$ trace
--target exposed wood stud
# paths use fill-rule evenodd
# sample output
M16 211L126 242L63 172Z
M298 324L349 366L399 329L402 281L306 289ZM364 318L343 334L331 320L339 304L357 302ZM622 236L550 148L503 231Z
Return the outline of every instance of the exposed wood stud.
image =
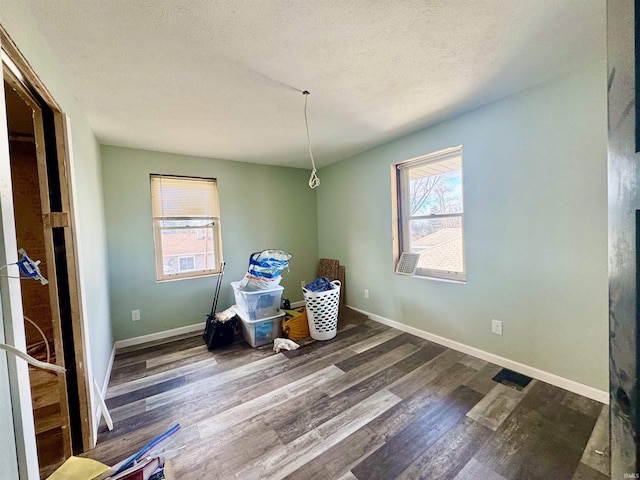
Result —
M69 214L65 212L50 212L43 215L44 228L48 228L69 227Z

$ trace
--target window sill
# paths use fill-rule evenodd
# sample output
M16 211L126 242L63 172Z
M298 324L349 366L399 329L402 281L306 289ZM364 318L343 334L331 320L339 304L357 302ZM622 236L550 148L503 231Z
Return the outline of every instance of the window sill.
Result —
M192 275L182 276L178 276L171 278L156 279L156 283L167 283L184 280L203 278L215 276L220 275L220 272L210 272Z
M452 279L440 277L423 275L404 275L396 273L396 275L400 276L407 277L424 280L429 280L443 282L448 283L461 284L466 285L467 282L466 279Z

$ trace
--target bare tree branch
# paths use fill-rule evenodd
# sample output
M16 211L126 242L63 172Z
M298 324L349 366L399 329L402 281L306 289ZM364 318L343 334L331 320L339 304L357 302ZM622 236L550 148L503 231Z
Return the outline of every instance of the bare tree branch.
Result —
M411 188L411 214L414 215L420 211L428 199L435 187L440 183L441 175L433 175L431 176L417 178L410 182Z

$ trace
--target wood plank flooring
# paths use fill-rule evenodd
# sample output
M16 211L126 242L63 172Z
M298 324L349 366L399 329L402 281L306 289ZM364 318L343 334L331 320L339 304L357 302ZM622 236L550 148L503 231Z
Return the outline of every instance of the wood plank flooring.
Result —
M110 464L116 463L177 422L182 426L180 442L186 447L172 462L178 479L344 479L373 480L409 479L498 480L604 480L609 476L608 408L597 402L533 379L521 392L491 380L500 367L368 320L360 325L347 325L330 342L305 342L299 350L276 354L268 347L254 349L240 339L228 348L209 353L198 334L124 349L117 352L106 400L116 427L110 432L101 424L97 447L85 455Z

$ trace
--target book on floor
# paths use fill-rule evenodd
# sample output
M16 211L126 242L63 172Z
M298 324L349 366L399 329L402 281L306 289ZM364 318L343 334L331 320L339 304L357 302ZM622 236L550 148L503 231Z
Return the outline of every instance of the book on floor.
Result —
M135 464L131 467L110 478L110 480L147 480L158 470L161 465L159 458L155 457L156 458L147 459Z

